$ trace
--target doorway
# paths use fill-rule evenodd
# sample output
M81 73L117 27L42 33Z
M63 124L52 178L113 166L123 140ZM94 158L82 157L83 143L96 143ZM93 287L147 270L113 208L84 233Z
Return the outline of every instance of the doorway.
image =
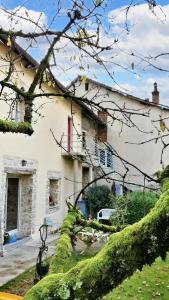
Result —
M19 229L18 228L18 223L19 205L19 178L7 178L7 192L6 211L6 230L7 232L11 231Z

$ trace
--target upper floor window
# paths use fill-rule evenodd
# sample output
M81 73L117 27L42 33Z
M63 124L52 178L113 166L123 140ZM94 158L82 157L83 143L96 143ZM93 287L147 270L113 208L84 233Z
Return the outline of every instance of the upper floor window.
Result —
M25 102L23 97L19 95L17 95L15 100L14 100L12 105L11 106L11 120L17 122L24 122L25 112ZM24 92L24 88L20 88L23 90Z
M94 153L97 158L99 154L98 147L98 140L96 135L94 138Z
M86 131L82 131L82 148L85 149L86 149Z
M112 154L108 149L107 152L107 167L112 167Z
M100 164L101 164L106 167L112 168L113 164L112 155L111 151L110 151L107 149L100 149L99 152L99 158Z
M100 163L105 166L106 164L106 154L105 150L100 149L99 153L100 155Z
M89 87L89 82L87 81L85 81L85 91L88 91Z

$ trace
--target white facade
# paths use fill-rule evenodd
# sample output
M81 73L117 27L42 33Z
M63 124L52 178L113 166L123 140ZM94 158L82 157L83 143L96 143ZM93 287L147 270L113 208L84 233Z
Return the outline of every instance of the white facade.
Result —
M68 129L68 118L72 118L72 109L73 111L73 119L72 136L75 133L81 134L81 107L75 103L62 97L42 98L35 99L33 108L34 112L38 110L40 116L33 112L33 124L34 133L30 136L19 133L4 133L0 132L0 201L0 238L2 246L4 232L7 231L15 232L18 238L36 233L46 217L51 219L54 226L58 228L62 221L67 209L66 200L70 201L74 201L74 184L72 183L74 179L74 162L72 158L63 157L61 148L57 145L51 133L50 129L52 130L56 138L60 141L63 135L67 135ZM19 72L18 85L27 89L32 81L35 71L24 68L19 61L16 67ZM5 101L1 101L0 106L0 119L6 119L18 121L18 113L16 108L17 115L13 114L9 115L9 106ZM80 189L81 185L81 164L77 161L79 183L77 188ZM43 89L47 92L53 92L57 89L44 84ZM6 47L1 43L0 48L1 55L6 56ZM55 203L50 202L51 197L55 198ZM19 107L21 112L25 108ZM8 93L7 88L3 93ZM0 77L3 78L2 71Z
M143 100L115 90L98 82L80 76L74 80L70 86L70 90L74 92L77 97L81 97L89 99L94 103L99 103L99 109L104 108L108 111L108 134L107 141L112 147L121 157L147 174L151 176L158 170L169 164L168 147L165 152L164 150L162 162L161 164L161 154L163 147L161 139L156 140L152 138L168 135L169 121L169 108L159 105L153 105L152 103ZM143 176L138 171L138 170L128 165L130 171L128 172L127 181L136 183L143 184L144 180ZM114 169L123 176L125 170L120 160L114 157L113 161ZM169 137L167 136L162 138L166 145L169 141ZM162 128L160 120L164 120L166 128ZM152 141L144 143L140 145L141 142L149 141L150 139ZM85 82L88 83L86 88Z
M97 118L94 114L88 115L89 109L85 110L79 103L63 97L40 97L33 101L33 118L32 125L35 132L30 136L20 133L4 133L0 132L0 139L1 143L0 152L0 254L2 254L3 248L2 246L5 232L15 233L18 238L37 234L39 227L43 224L45 220L52 223L54 227L58 228L61 224L67 209L66 201L73 203L77 194L85 183L92 180L93 176L93 166L90 162L90 155L92 148L96 146L95 139L97 132ZM23 99L17 99L20 101L14 103L12 112L9 108L11 108L11 99L15 99L16 95L7 89L3 89L2 100L4 95L9 95L9 103L6 101L0 101L0 119L5 120L23 121L24 118L25 108ZM15 67L17 71L12 79L13 82L17 81L17 85L27 90L29 87L35 75L35 68L25 68L24 58L16 60ZM43 91L48 92L58 92L60 87L43 84ZM7 48L4 43L0 43L0 53L3 58L7 60ZM4 79L5 68L1 67L0 78ZM84 143L88 143L90 140L89 147L84 147ZM83 134L84 130L87 134L84 141ZM97 157L97 164L100 163ZM36 92L40 92L37 87Z

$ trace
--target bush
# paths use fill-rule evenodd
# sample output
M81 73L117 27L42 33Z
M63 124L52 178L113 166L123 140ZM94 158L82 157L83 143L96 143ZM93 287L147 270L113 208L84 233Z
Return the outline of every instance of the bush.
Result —
M88 189L85 196L87 207L88 212L92 217L96 217L98 211L103 208L112 208L113 204L112 205L112 200L110 196L110 190L108 186L104 185L100 185L96 186L93 186Z
M151 192L134 191L136 192L131 192L125 196L121 196L115 199L115 207L117 211L117 214L111 218L113 225L119 225L124 224L122 225L128 224L132 224L138 221L146 215L154 206L159 197L159 195L155 193Z

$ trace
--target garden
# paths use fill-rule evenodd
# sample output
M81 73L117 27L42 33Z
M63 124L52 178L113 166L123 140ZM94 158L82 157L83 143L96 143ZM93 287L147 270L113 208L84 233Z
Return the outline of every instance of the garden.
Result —
M167 299L169 291L168 279L167 274L169 266L169 260L167 255L169 238L168 229L168 203L169 199L168 192L168 176L169 170L167 167L163 172L158 175L161 182L161 188L162 194L160 195L150 191L140 191L130 192L123 196L115 197L106 186L90 187L86 194L86 199L88 211L92 217L96 217L96 214L101 207L113 208L116 212L106 224L99 223L93 218L86 220L81 213L76 208L69 204L69 210L60 230L60 236L56 244L55 254L49 259L49 274L33 286L33 278L34 270L29 270L14 280L1 287L1 290L24 296L24 299L34 300L39 299L131 299L153 299L158 297L158 299ZM79 252L78 246L79 239L84 243L84 249ZM18 282L22 282L25 287L22 291L18 289ZM95 196L97 197L97 201L91 201Z

